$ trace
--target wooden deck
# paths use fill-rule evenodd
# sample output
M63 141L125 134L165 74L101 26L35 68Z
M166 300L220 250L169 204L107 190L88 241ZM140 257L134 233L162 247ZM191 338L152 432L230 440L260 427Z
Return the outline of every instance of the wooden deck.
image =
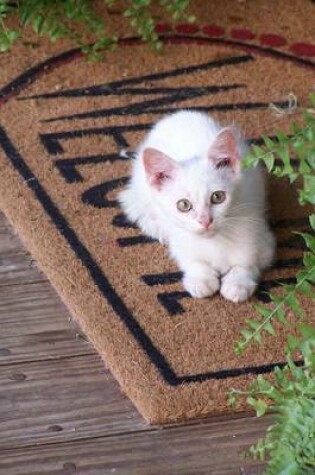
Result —
M69 313L45 277L38 269L3 215L0 213L0 466L0 475L105 475L109 474L122 475L200 475L257 475L263 473L263 466L258 463L243 460L240 454L263 434L271 419L267 417L259 420L249 417L217 420L213 419L162 428L148 426L130 402L121 392L118 385L93 349L84 339L70 317Z

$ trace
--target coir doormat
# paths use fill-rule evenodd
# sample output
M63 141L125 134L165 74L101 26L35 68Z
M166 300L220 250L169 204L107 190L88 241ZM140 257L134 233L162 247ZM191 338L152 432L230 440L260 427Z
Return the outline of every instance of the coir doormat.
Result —
M236 357L233 348L246 319L253 315L252 302L268 302L265 291L276 291L280 283L293 282L303 251L302 239L290 233L292 229L304 231L309 226L306 212L296 204L296 193L285 181L270 182L270 219L277 238L277 254L274 267L265 273L256 295L250 303L234 304L218 296L199 300L190 298L181 285L181 276L162 245L147 238L126 220L117 202L117 194L126 183L130 169L130 159L118 154L121 149L133 150L153 123L163 115L181 108L191 108L207 112L225 124L236 122L250 141L259 141L261 132L272 134L276 126L286 129L292 117L289 113L279 118L269 106L287 107L287 96L292 92L301 104L307 104L315 80L314 45L299 23L300 17L286 18L284 25L269 31L271 11L259 19L254 7L236 12L225 21L220 10L212 12L208 2L198 2L203 25L179 25L173 29L161 23L165 47L163 55L153 53L135 37L126 37L118 51L108 54L105 63L88 64L77 50L68 50L31 65L4 85L1 91L2 102L0 136L0 205L87 335L126 392L147 420L160 423L227 412L226 393L230 387L244 388L259 374L270 373L276 365L283 363L284 331L280 330L277 337L267 337L263 346L250 348L243 358ZM315 17L315 6L306 1L305 18ZM26 49L21 48L11 55L11 61L20 62L19 54ZM306 299L303 303L310 318L314 310Z

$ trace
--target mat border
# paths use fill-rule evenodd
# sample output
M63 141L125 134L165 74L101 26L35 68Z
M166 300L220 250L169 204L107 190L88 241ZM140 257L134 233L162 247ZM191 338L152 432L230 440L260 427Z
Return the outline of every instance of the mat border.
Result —
M59 54L37 64L18 76L0 89L0 108L12 97L18 94L23 89L31 84L42 75L51 73L55 68L73 61L76 59L85 57L79 48L75 48ZM307 68L315 69L315 62L310 60L275 49L258 45L257 44L223 38L211 38L203 36L181 35L164 35L159 38L166 44L173 43L179 44L183 43L210 44L219 44L239 48L245 51L255 52L262 55L272 56L277 58L286 60L297 63ZM143 45L143 41L138 37L127 37L119 40L118 43L121 46L126 46Z
M33 193L45 211L77 257L89 273L93 281L112 308L114 312L121 320L155 367L165 382L172 386L204 381L214 379L224 379L241 376L248 374L262 374L271 372L276 367L282 367L287 363L279 362L265 365L219 370L219 371L179 376L175 372L168 361L156 347L115 290L88 250L80 240L49 195L13 144L4 128L0 125L0 144L11 165L19 174ZM77 48L50 58L23 73L0 90L1 105L39 78L43 73L47 74L57 67L83 56ZM315 64L311 61L272 49L237 41L233 41L225 39L183 36L176 35L161 38L166 42L187 42L229 45L244 48L248 51L253 51L296 62L303 66L315 68ZM137 38L126 38L120 42L125 45L138 45L143 43ZM298 365L304 364L302 361L298 361Z

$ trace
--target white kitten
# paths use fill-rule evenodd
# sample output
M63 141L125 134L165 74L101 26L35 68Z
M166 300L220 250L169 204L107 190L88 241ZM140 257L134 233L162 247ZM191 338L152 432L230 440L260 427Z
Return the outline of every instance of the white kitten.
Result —
M164 118L157 123L137 150L129 185L118 197L126 216L133 222L137 223L145 234L167 244L171 254L184 274L183 286L194 297L207 297L219 290L225 298L234 302L241 302L251 296L255 290L260 271L270 265L274 251L274 240L266 222L264 205L265 199L263 174L260 168L241 170L241 161L246 146L234 128L223 128L216 122L204 114L192 111L180 111Z

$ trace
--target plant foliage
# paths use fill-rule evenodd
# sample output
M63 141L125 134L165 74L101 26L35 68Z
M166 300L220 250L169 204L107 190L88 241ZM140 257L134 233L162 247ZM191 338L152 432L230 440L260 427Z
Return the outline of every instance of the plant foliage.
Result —
M259 417L268 410L275 414L275 422L268 430L266 436L250 449L250 455L261 460L270 459L264 475L310 475L315 473L315 328L301 323L304 313L299 301L300 294L314 299L315 267L315 214L310 214L310 232L300 234L307 248L303 258L304 267L296 274L296 284L282 286L282 295L270 294L271 306L255 305L258 316L247 320L247 326L241 332L242 336L236 344L235 352L240 356L251 343L261 344L265 334L276 335L276 322L293 329L288 319L288 310L296 316L297 338L292 332L287 336L287 365L275 369L272 380L268 380L260 375L246 392L231 389L229 399L231 404L236 404L239 398L245 397L248 404L254 408ZM104 51L115 48L119 38L108 32L107 18L100 17L91 0L0 0L0 52L7 52L17 38L23 37L26 27L30 27L38 36L46 35L53 41L63 37L71 38L93 60L99 59ZM293 122L291 133L277 132L275 140L263 136L264 147L253 146L244 162L244 167L255 166L261 161L275 177L289 179L290 183L298 182L298 199L301 205L315 205L315 96L311 100L313 109L304 112L302 125ZM195 18L186 13L190 0L125 0L122 13L140 37L158 51L162 45L156 32L156 8L170 19L192 22ZM108 7L114 7L118 0L103 0ZM289 156L298 157L298 167L293 166ZM89 44L87 38L93 35L94 43Z
M249 454L258 460L270 459L264 474L269 475L310 475L315 473L315 334L315 328L305 325L300 325L301 338L297 340L293 338L290 342L290 351L299 351L303 357L300 365L294 361L289 354L287 358L287 365L282 368L275 368L272 383L259 374L253 385L246 392L231 390L229 396L230 403L234 405L240 397L246 397L247 403L255 409L257 416L262 416L268 410L275 414L275 423L268 429L265 438L249 449Z
M253 146L250 152L244 160L244 167L255 166L261 161L265 164L269 171L277 177L289 179L291 184L298 180L298 200L301 205L315 205L315 95L311 99L314 109L314 114L308 111L303 112L304 125L299 125L293 121L291 129L292 134L288 135L280 131L276 133L276 138L272 140L268 137L263 137L265 147ZM311 232L307 233L298 233L303 238L307 250L304 254L303 260L304 268L297 273L295 284L282 286L282 296L269 294L272 304L272 308L259 304L254 306L260 317L247 320L247 327L242 330L242 338L236 344L236 353L241 355L252 342L261 343L265 332L275 336L276 332L274 325L276 321L288 326L287 312L290 308L299 320L305 314L299 303L299 293L315 300L315 292L312 286L315 282L315 214L310 214L309 219ZM298 165L294 168L290 159L292 155L298 158Z
M299 301L299 296L303 295L311 299L315 298L314 286L315 278L315 214L310 214L309 219L311 232L300 234L306 245L303 260L304 267L296 274L296 284L282 286L282 295L269 294L272 306L256 305L258 317L247 320L247 327L241 331L242 337L236 344L235 351L240 356L251 343L261 344L266 333L275 337L276 333L275 321L288 327L286 354L286 364L282 367L277 367L270 381L260 375L247 391L231 390L229 394L229 402L233 405L241 398L245 398L248 404L253 407L258 417L263 415L267 410L275 414L275 423L268 429L265 437L249 450L249 454L255 458L269 461L264 475L310 475L315 473L315 327L303 323L304 312ZM301 205L315 205L315 97L311 97L313 109L303 112L303 124L292 123L290 135L278 131L274 140L263 136L264 147L253 146L245 161L245 167L256 166L261 160L275 177L290 179L290 183L298 182L298 199ZM292 324L288 320L288 310L297 317ZM293 166L290 159L292 155L298 158L297 166Z
M102 51L112 49L117 43L119 37L108 33L108 26L105 19L98 14L93 3L89 0L0 0L0 52L7 52L15 40L23 35L25 27L30 26L38 36L47 35L53 42L62 37L68 37L81 47L83 52L88 54L94 60L99 59ZM155 30L157 16L153 14L157 7L172 20L186 20L190 22L194 21L194 17L186 14L186 10L191 0L158 0L154 2L150 0L126 0L122 15L128 18L131 25L144 41L148 42L152 48L158 50L162 45ZM19 19L19 27L10 28L8 24L11 16ZM86 34L93 34L95 40L92 45L88 44L86 38ZM114 7L118 0L102 0L109 7Z

